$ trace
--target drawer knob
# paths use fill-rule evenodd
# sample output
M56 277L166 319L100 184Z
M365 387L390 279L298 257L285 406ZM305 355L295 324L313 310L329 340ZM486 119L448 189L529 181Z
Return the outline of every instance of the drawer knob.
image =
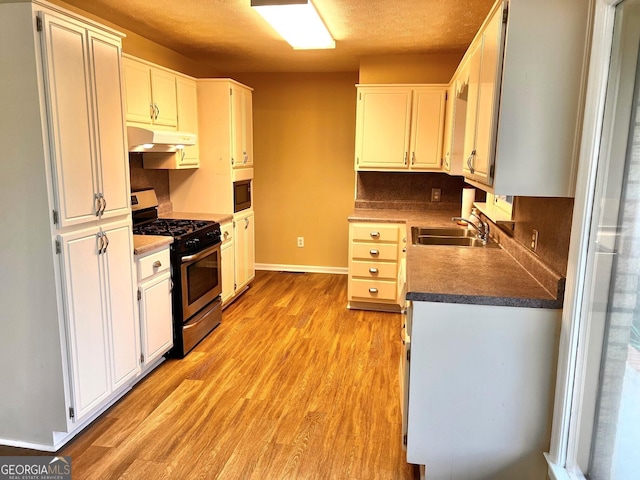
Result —
M373 256L377 256L379 255L379 251L376 249L372 249L371 248L370 253Z
M161 261L158 260L154 262L153 265L154 268L160 268L162 265Z
M378 293L378 289L376 288L369 288L369 292L372 294L376 294Z
M224 237L226 240L229 236L229 233L230 232L226 231L224 233Z
M378 269L376 268L370 268L369 270L370 274L376 274L378 273Z
M380 233L376 231L372 231L371 233L370 231L370 236L373 238L378 238L380 237Z

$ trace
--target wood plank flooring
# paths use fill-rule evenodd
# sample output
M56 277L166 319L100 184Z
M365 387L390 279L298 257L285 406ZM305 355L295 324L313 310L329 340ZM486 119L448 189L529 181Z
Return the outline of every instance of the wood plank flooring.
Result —
M73 479L346 479L414 479L418 472L407 463L401 445L401 419L398 388L398 362L401 344L399 336L402 317L398 314L346 310L347 277L342 275L259 272L249 291L223 313L223 323L183 360L168 360L57 454L72 456ZM0 447L0 455L35 454L29 450Z

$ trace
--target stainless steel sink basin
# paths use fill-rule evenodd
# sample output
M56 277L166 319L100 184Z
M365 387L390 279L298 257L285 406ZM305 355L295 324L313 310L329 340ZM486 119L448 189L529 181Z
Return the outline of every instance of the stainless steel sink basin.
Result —
M464 228L449 227L437 228L412 227L412 236L426 236L449 237L464 237L475 238L477 233L475 230Z
M476 237L476 232L467 229L459 228L434 228L412 227L412 245L430 245L451 246L472 247L495 248L500 246L496 242L490 239L486 244Z

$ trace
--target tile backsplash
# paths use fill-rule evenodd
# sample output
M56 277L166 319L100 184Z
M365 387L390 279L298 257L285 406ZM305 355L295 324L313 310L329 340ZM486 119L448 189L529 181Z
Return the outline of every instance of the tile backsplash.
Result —
M168 170L150 169L143 169L142 153L129 153L130 176L131 190L136 191L150 188L154 188L158 199L160 213L168 213L172 211L172 206L170 198L169 181L169 175Z
M443 173L366 172L358 172L356 179L356 191L355 208L393 208L407 210L415 210L432 209L436 210L460 208L463 187L467 185L462 177L453 176ZM431 202L431 192L433 188L441 189L441 200L437 202ZM485 193L476 189L476 201L485 201Z

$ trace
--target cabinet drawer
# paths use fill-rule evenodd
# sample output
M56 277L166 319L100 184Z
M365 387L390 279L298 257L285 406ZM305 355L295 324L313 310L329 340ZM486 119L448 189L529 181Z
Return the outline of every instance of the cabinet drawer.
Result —
M368 262L356 261L352 261L349 274L353 277L363 277L371 279L388 279L395 280L397 277L397 263Z
M374 241L385 242L398 242L399 234L400 227L394 224L383 225L372 223L371 224L363 223L361 224L352 224L352 240Z
M352 258L355 259L380 260L397 260L398 254L398 246L395 244L381 244L359 243L354 243L352 246Z
M229 222L222 225L221 226L221 235L222 245L224 245L228 243L232 240L233 236L233 229L232 222Z
M384 301L391 301L395 302L397 297L397 285L395 281L375 281L354 279L350 279L351 283L351 287L349 295L351 299L355 299L363 301L373 301L377 300Z
M167 248L160 251L145 256L138 259L137 263L138 277L139 282L158 273L168 270L170 265L170 258L169 249Z

